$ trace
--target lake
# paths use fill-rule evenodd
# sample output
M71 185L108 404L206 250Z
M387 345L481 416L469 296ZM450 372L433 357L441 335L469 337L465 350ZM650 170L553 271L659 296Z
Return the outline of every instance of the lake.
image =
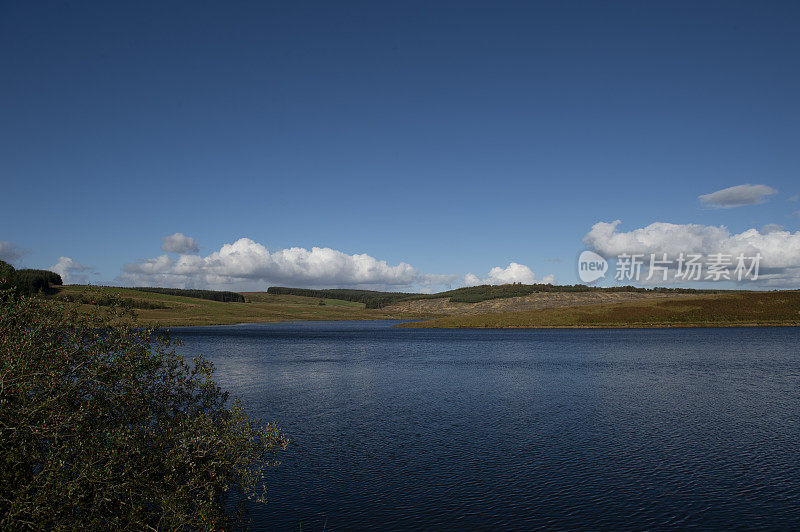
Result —
M270 504L249 509L254 528L315 530L424 528L431 529L632 528L799 528L800 517L800 328L763 328L616 330L451 330L391 328L396 322L304 322L173 329L172 335L184 341L183 354L203 353L216 364L219 385L241 398L250 414L279 422L292 441L268 479Z

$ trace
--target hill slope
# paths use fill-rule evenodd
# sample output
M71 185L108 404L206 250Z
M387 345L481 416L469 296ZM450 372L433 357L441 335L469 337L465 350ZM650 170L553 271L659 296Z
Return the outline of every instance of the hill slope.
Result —
M800 325L800 291L781 291L777 292L740 292L720 294L700 295L590 305L441 317L429 321L401 324L406 327L461 328L617 328L642 327L756 326Z
M294 295L312 297L330 298L363 303L369 308L381 308L401 302L445 298L454 303L476 303L489 300L521 297L538 293L600 293L605 294L614 293L685 294L716 293L716 291L704 290L656 288L648 289L630 286L608 287L593 287L585 285L515 284L469 286L432 294L344 289L312 289L281 287L269 287L266 293L274 295Z
M422 314L407 315L396 312L365 308L362 303L288 295L272 295L261 292L241 294L245 302L212 300L126 288L106 288L71 285L61 287L48 297L61 300L82 310L90 310L95 305L106 306L114 299L131 309L145 322L160 326L216 325L247 323L258 323L288 321L306 321L385 319L430 316Z
M524 296L489 299L473 303L456 301L452 298L446 297L442 298L402 301L386 306L385 310L407 313L418 313L440 315L469 315L499 312L507 312L548 308L571 307L596 304L653 299L692 297L683 294L665 293L651 291L645 292L619 292L589 291L587 292L552 292L534 293Z

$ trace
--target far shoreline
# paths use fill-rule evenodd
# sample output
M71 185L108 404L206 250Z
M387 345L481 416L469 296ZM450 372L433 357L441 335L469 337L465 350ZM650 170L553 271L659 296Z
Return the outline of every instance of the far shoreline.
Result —
M738 323L734 324L726 323L715 324L709 323L669 324L615 325L550 325L528 326L429 326L423 325L419 326L400 324L393 326L400 328L425 329L442 329L483 330L551 330L555 329L576 330L590 330L605 329L609 330L632 329L669 329L690 328L694 329L701 328L767 328L800 327L800 323L790 323Z
M612 330L669 329L694 329L707 328L711 329L730 328L781 328L800 327L800 322L772 323L745 322L741 323L698 323L676 324L665 323L657 324L637 324L615 325L611 324L597 325L550 325L528 326L438 326L422 325L432 320L415 320L407 321L400 318L368 318L366 319L325 320L290 320L255 322L227 323L215 323L180 325L153 325L153 327L164 329L179 329L197 327L221 327L297 323L354 323L370 321L402 321L390 327L394 328L455 330L553 330L557 329L570 330Z

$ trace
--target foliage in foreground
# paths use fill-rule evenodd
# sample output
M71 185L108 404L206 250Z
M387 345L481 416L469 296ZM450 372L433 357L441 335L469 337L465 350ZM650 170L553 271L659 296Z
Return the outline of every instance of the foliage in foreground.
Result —
M228 407L228 396L212 381L213 365L199 356L190 364L177 354L169 338L151 329L137 328L131 320L107 309L81 315L58 303L37 298L12 298L10 291L0 292L0 529L218 529L233 524L229 503L246 498L264 499L263 475L288 441L277 426L248 419L238 402Z

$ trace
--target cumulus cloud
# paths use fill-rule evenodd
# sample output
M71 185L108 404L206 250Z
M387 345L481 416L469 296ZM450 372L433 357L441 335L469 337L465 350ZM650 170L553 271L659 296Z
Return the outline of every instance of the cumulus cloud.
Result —
M143 260L137 263L125 264L124 271L132 273L147 275L151 275L170 272L176 261L166 254L160 256L155 258Z
M81 264L68 257L60 257L57 263L49 268L49 270L59 274L61 277L64 284L83 284L87 282L87 276L84 272L91 272L92 268Z
M28 251L23 249L12 243L7 241L0 241L0 259L9 263L13 263L20 258L28 253Z
M169 253L185 254L190 253L198 253L199 249L194 238L186 236L182 233L177 232L162 239L162 250Z
M766 225L762 227L761 232L763 234L767 234L773 232L779 231L783 231L784 230L784 226L777 224L766 224Z
M766 196L777 193L777 191L771 187L761 184L755 185L747 184L727 188L708 194L700 195L699 198L702 203L718 208L730 208L763 203L766 201Z
M534 273L528 266L512 262L506 268L498 267L492 268L489 272L488 277L482 279L471 273L466 274L463 279L464 286L473 286L486 284L491 285L508 284L512 283L535 284L553 284L555 280L554 274L550 274L538 280Z
M250 289L262 289L270 285L284 285L310 287L354 287L378 289L406 289L411 287L428 286L452 282L456 276L423 274L404 261L394 266L365 254L348 254L329 248L314 247L310 250L297 247L270 252L265 246L248 238L241 238L204 257L184 254L175 259L165 254L158 257L124 265L120 281L139 286L152 285L176 287L204 287Z
M653 223L645 227L626 232L618 231L620 220L609 223L600 221L593 226L582 242L605 257L614 257L624 253L649 255L667 253L669 257L677 257L680 253L709 255L718 253L735 256L741 254L750 257L760 253L763 258L760 263L761 273L760 278L768 284L779 286L795 285L800 279L800 231L792 233L777 226L769 226L761 231L753 228L734 235L724 226L710 226L694 224Z

